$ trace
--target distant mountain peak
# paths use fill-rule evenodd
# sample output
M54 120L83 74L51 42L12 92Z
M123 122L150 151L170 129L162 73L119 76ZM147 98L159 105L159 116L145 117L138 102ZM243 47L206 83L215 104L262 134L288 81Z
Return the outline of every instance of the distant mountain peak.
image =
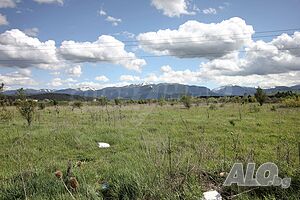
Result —
M95 91L96 89L89 86L85 86L78 88L75 90L82 91L87 91L92 90L90 91Z
M144 82L145 83L128 85L121 87L109 87L97 90L93 88L88 86L75 89L71 88L57 90L51 89L25 89L25 93L28 95L51 94L62 94L73 95L96 98L94 97L106 96L110 99L118 98L133 99L158 99L163 97L166 98L179 98L183 95L200 96L234 96L253 95L256 91L256 87L246 87L235 85L228 85L219 87L212 90L206 87L202 86L190 85L186 85L175 83L167 83L151 84ZM267 94L274 94L277 92L289 91L300 92L300 85L296 85L289 87L283 86L279 86L271 88L265 90ZM2 93L8 95L16 95L18 90L7 90Z

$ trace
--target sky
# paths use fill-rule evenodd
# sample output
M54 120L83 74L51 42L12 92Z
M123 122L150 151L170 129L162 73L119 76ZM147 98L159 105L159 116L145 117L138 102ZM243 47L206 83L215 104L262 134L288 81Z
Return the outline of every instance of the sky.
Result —
M6 89L29 88L39 89L44 88L55 89L68 88L97 89L113 86L123 86L131 84L152 83L179 83L183 84L205 86L211 89L226 85L235 85L267 88L277 86L290 86L300 84L300 0L146 0L0 0L0 82L4 82Z

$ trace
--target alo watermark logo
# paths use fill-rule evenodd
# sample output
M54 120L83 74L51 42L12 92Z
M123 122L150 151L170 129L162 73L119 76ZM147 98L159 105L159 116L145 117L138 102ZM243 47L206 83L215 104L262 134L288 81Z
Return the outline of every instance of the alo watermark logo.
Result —
M235 183L239 186L281 186L282 188L286 188L290 187L291 179L292 178L280 178L278 175L278 168L276 164L269 162L267 162L258 167L255 177L254 178L255 168L255 163L248 163L247 166L246 173L244 173L243 164L241 163L235 163L223 184L225 186L231 186L231 184L235 184Z

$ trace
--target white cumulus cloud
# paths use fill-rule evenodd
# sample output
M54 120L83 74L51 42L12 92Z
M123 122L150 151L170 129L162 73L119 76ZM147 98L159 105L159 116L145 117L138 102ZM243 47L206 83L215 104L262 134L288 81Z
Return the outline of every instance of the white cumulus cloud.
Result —
M39 29L35 27L33 28L25 29L24 32L26 35L33 37L37 37L38 33L39 33Z
M106 16L107 15L106 11L105 11L102 9L98 11L98 15L102 16Z
M58 78L54 78L48 85L53 87L57 87L62 86L67 84L69 86L77 82L77 81L71 78L65 79Z
M196 21L188 21L180 26L177 30L169 30L171 29L160 30L156 32L148 32L139 34L137 37L141 48L146 51L158 55L169 55L181 58L200 58L202 57L210 59L221 57L227 54L240 49L248 43L252 41L251 37L254 32L253 27L247 24L242 18L235 17L218 23L207 24Z
M64 4L64 0L33 0L36 2L42 4L58 4L63 5Z
M164 11L163 12L163 14L169 17L178 17L181 15L194 15L195 13L196 12L188 11L188 1L186 0L151 0L151 3L156 9Z
M0 3L0 8L15 8L16 6L16 0L1 0Z
M0 74L0 82L3 83L10 88L12 87L16 88L17 87L23 87L33 86L38 84L31 76L31 71L28 69L20 69L20 70L9 73L4 74Z
M0 26L3 25L8 25L9 23L7 20L6 16L1 14L0 12Z
M109 22L114 26L118 26L119 23L123 21L121 19L110 16L107 16L107 18L105 20Z
M172 69L172 67L168 65L165 65L161 67L161 71L162 73L158 75L152 73L147 76L144 79L145 82L155 83L156 82L173 83L190 84L194 83L198 83L202 80L200 76L200 71L192 71L188 69L180 71L176 71Z
M55 69L59 68L59 60L57 57L55 42L51 40L44 42L39 41L39 39L28 36L20 30L16 29L12 29L4 32L5 33L0 34L0 66L13 67L18 67L22 68L35 67L46 69Z
M140 71L145 64L146 64L146 60L136 58L135 54L131 52L127 52L125 49L125 44L111 36L107 35L103 35L98 38L98 40L94 42L86 42L64 41L61 46L59 50L64 59L74 62L80 63L87 62L107 62L115 64L123 65L128 69L133 70Z
M249 43L242 56L240 52L232 53L231 56L225 56L221 58L215 59L203 64L202 63L203 72L207 74L208 73L216 75L241 76L256 75L262 75L277 74L286 73L294 71L300 71L300 32L296 32L290 36L286 34L282 34L282 35L275 38L269 42L265 42L261 40Z
M103 82L108 82L109 80L106 76L102 75L100 76L95 77L95 80Z
M140 77L139 76L127 75L121 75L120 78L121 81L125 81L130 82L139 81L140 79Z
M208 8L201 11L205 14L217 14L217 10L214 8Z
M81 66L80 65L76 65L76 66L69 68L67 71L68 74L73 77L80 77L82 73Z

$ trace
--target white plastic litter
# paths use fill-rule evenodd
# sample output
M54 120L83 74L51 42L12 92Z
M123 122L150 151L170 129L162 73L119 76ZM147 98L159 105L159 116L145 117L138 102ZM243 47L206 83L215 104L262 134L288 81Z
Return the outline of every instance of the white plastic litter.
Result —
M98 147L101 148L109 148L110 146L110 144L101 142L98 142Z
M212 191L208 191L203 193L203 199L201 200L222 200L222 199L221 195L216 191L214 190Z

